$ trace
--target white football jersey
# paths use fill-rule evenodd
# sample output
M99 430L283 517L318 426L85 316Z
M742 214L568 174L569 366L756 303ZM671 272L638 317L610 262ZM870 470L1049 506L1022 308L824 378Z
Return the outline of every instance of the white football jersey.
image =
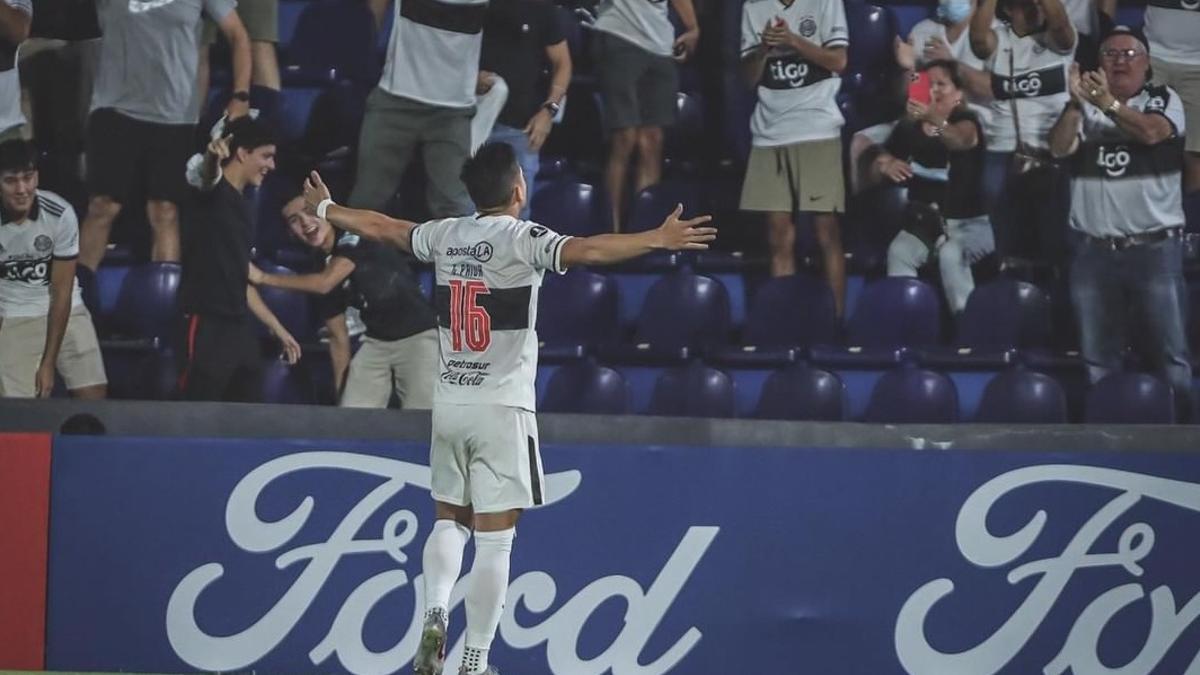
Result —
M479 215L431 221L416 226L411 233L411 248L416 259L435 264L436 285L434 303L438 318L441 363L435 403L501 405L534 411L538 341L535 330L539 290L545 271L564 272L561 262L562 247L572 237L561 235L541 225L504 215Z
M1074 45L1068 52L1059 52L1047 45L1045 32L1022 36L1016 35L1007 23L993 29L997 39L996 49L986 62L985 69L990 73L994 99L990 105L990 115L985 121L985 134L989 151L1011 152L1016 148L1016 123L1020 125L1021 140L1028 146L1048 148L1050 131L1070 97L1068 87L1070 66L1073 61ZM1014 102L1019 117L1015 121L1012 111Z
M51 267L54 259L73 260L78 256L79 229L75 212L67 201L53 192L37 189L34 205L26 219L19 223L9 222L6 212L0 223L0 317L34 317L47 315L49 311ZM82 302L78 283L73 281L72 306L79 306Z

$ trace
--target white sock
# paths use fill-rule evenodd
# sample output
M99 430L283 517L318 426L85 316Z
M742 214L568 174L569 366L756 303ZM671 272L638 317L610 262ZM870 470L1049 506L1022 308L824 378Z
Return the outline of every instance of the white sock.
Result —
M463 552L471 533L469 529L453 520L439 519L435 523L423 549L423 571L426 605L426 618L439 611L445 616L448 612L448 606L453 587L461 572Z
M488 666L487 653L494 638L502 613L507 592L510 558L516 528L501 531L475 533L475 559L471 574L471 584L466 596L467 625L465 643L464 667L467 673L482 673Z

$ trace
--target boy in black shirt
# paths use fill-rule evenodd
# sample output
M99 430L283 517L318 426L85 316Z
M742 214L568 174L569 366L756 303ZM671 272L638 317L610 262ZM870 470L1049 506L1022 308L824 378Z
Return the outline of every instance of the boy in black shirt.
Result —
M260 298L256 289L248 283L252 225L250 206L242 193L247 185L259 186L274 166L275 144L272 134L261 122L244 117L227 125L228 135L209 144L202 173L203 187L192 191L191 202L183 213L183 265L180 292L181 304L187 320L184 350L186 362L178 384L182 395L189 400L262 401L260 343L249 314L256 316L283 345L283 357L292 365L300 358L300 346Z
M985 142L979 119L965 106L960 77L954 61L931 61L920 70L930 75L930 104L909 100L907 116L894 129L875 165L876 170L884 178L907 187L910 207L905 227L891 243L888 253L888 276L914 276L933 251L937 253L943 284L951 310L956 313L962 312L974 287L971 265L995 250L993 235L982 196L982 176Z
M266 274L252 267L250 279L252 283L320 294L321 314L330 330L330 348L335 384L340 392L340 406L386 408L394 387L405 409L430 409L439 360L435 312L420 290L412 271L412 258L394 247L363 239L351 233L339 235L330 224L305 210L303 197L296 197L284 206L283 213L293 234L324 260L322 272L298 275ZM344 312L348 306L358 307L367 330L362 345L351 362Z

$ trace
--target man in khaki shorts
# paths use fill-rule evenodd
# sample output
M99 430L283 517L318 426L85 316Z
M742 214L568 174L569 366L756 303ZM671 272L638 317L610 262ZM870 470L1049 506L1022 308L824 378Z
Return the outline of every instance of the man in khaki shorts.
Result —
M840 86L839 73L846 67L849 38L842 0L797 0L786 6L774 0L750 0L743 6L741 47L744 76L757 89L758 101L751 120L753 145L741 196L741 209L766 213L772 277L795 275L795 228L792 215L797 211L812 213L815 231L823 253L825 275L834 294L838 316L843 314L845 290L845 268L837 214L845 210L840 127L845 123L834 99Z
M37 189L36 150L29 141L11 140L0 144L0 397L48 397L53 389L56 370L60 373L73 397L89 399L105 398L107 380L94 327L82 301L75 275L79 231L76 215L68 202L54 193Z
M279 93L281 87L281 77L276 47L279 40L279 23L278 0L238 0L236 11L244 26L251 41L251 85ZM206 17L200 47L200 58L198 70L198 88L197 105L202 107L198 112L202 115L209 89L210 75L209 49L218 41L217 23ZM257 94L255 106L259 106Z
M438 338L435 312L423 294L412 272L413 257L394 247L364 239L350 232L340 236L328 222L306 211L302 195L286 203L282 211L293 235L318 255L321 271L309 274L267 274L251 267L250 283L319 294L318 310L330 332L330 356L341 407L386 408L394 389L404 409L431 409L438 372ZM351 306L359 308L367 332L358 351L351 360L351 348L344 313Z
M1144 33L1148 41L1154 82L1174 89L1184 104L1186 127L1191 130L1200 129L1200 4L1192 0L1151 0L1146 8ZM1185 192L1200 190L1200 132L1192 131L1185 140L1185 167L1184 180Z

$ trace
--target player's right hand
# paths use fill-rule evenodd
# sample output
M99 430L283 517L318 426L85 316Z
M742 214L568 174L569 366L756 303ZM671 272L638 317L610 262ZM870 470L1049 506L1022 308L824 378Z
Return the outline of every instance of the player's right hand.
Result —
M678 203L676 207L657 230L662 238L661 242L662 248L669 250L704 250L708 248L708 242L715 240L717 233L717 227L699 227L711 221L712 217L707 215L685 220L681 218L683 210L683 205Z
M322 180L318 172L314 170L310 174L304 183L303 188L303 194L307 208L311 212L315 213L318 205L326 199L331 199L331 195L329 190Z

